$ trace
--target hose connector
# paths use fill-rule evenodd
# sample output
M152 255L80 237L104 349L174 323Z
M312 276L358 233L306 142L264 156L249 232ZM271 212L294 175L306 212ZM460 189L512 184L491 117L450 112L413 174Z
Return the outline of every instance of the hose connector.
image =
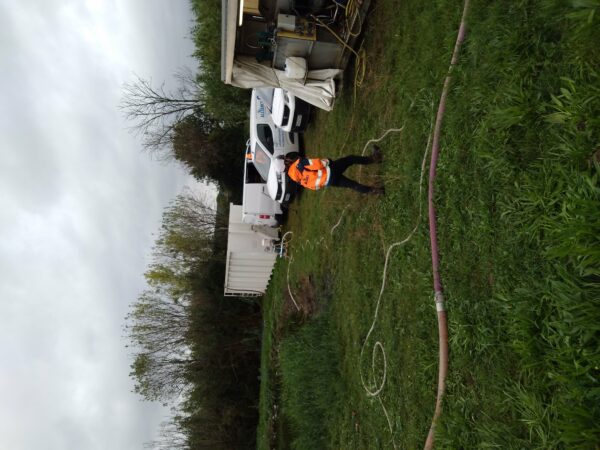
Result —
M441 312L446 311L443 292L439 291L435 291L434 298L436 306L436 310L437 312Z

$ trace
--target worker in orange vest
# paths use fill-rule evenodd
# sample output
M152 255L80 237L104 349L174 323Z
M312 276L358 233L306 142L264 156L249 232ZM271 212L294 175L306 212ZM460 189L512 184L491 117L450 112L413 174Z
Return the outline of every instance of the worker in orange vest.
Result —
M287 173L292 180L306 188L313 190L319 190L325 187L330 186L349 188L364 194L375 194L380 195L385 193L384 188L368 186L359 183L344 176L343 173L350 166L355 164L364 165L382 162L382 154L379 146L375 146L370 157L353 155L346 156L336 160L299 158L295 160L286 159Z

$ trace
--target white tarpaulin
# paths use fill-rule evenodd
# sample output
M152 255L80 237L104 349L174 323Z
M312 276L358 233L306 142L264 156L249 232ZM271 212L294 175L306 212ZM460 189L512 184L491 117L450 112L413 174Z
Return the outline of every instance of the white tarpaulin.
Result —
M285 72L262 64L250 57L239 56L234 59L231 81L232 85L243 88L279 87L287 90L297 97L315 106L328 111L332 110L335 98L335 79L341 77L342 73L341 69L325 69L308 71L305 81L287 78Z

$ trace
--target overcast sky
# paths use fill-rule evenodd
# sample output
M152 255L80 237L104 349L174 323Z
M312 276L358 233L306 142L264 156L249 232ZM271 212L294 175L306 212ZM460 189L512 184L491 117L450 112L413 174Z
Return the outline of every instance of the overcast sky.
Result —
M132 392L132 382L128 377L130 361L121 327L129 304L144 287L143 275L163 207L186 185L194 184L180 168L155 162L142 152L139 139L125 131L127 126L117 108L124 82L130 81L135 73L158 82L171 79L174 71L183 66L195 68L189 31L193 21L187 0L0 0L0 327L0 450L132 450L151 440L168 411L155 404L144 402Z

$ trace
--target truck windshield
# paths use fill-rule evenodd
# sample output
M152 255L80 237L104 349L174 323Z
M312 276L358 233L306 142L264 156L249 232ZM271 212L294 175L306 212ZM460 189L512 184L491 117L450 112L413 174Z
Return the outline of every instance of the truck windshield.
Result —
M267 181L271 160L269 156L261 147L262 146L257 145L255 149L255 153L254 155L253 162L257 170L263 179L263 180Z
M257 135L260 141L269 153L273 154L274 146L273 138L273 134L270 126L265 124L257 124Z

